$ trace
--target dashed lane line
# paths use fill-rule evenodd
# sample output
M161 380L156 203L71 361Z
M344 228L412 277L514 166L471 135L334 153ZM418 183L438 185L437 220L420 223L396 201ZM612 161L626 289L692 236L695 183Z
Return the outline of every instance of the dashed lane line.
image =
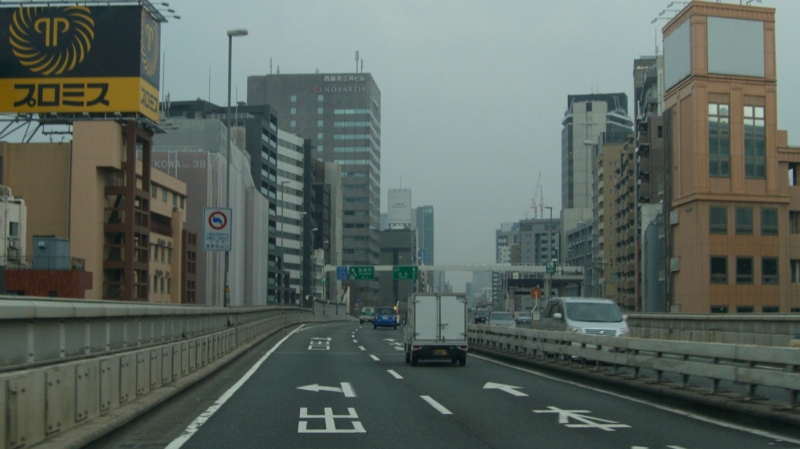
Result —
M403 379L403 377L399 374L393 370L388 370L386 371L394 377L394 378L399 379Z
M430 396L422 395L423 396L419 396L435 409L444 415L452 415L452 412L450 411L432 398Z
M378 361L380 361L380 359L376 356L372 354L370 354L370 356L373 360Z

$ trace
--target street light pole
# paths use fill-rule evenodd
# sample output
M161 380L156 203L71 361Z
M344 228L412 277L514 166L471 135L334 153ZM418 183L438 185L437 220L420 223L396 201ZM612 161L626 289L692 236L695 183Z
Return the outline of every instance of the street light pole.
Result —
M281 271L285 270L284 233L285 208L284 197L284 187L290 180L284 180L280 182L281 203L280 224L281 224L280 231L281 236L280 245ZM287 291L284 291L283 294L282 303L286 304L286 297Z
M227 31L228 39L229 37L228 66L227 107L226 113L227 143L227 159L226 182L226 208L230 209L230 188L231 166L231 87L232 65L232 38L235 36L246 36L249 32L245 29L236 29ZM230 307L230 298L229 265L230 251L225 251L224 266L225 274L224 307Z

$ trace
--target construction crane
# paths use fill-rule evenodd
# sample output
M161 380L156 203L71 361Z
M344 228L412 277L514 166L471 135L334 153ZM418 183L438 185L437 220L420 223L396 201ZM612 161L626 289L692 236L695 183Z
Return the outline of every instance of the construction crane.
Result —
M539 172L535 188L533 193L532 204L532 208L534 211L534 218L544 218L544 209L543 192L541 184L541 172ZM537 195L538 197L538 205L537 202Z

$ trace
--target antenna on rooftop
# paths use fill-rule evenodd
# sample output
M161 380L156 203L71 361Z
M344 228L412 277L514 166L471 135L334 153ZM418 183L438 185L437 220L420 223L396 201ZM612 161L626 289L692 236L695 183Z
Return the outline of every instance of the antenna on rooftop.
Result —
M355 68L356 73L358 73L359 57L359 52L360 51L356 50L355 54L356 70Z
M270 58L270 74L274 73L273 72L272 67L272 58Z
M363 73L363 60L362 58L360 62L361 68L361 73Z

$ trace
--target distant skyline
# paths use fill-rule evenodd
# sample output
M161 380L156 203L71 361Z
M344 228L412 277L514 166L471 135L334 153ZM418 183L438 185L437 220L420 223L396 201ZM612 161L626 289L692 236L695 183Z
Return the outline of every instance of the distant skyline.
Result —
M356 70L355 51L364 59L364 70L373 76L382 93L381 211L386 213L387 189L403 187L413 190L413 206L432 205L436 211L436 263L490 263L495 260L494 233L501 223L533 217L531 202L537 177L541 171L544 201L557 217L561 206L561 123L569 94L624 92L633 101L633 59L662 50L661 29L667 21L650 22L671 2L667 0L561 0L557 2L514 0L482 1L461 0L425 1L356 0L256 1L171 0L170 5L182 18L162 26L165 79L163 90L174 101L202 98L221 105L226 101L228 29L247 28L250 34L233 40L233 99L246 100L247 76L269 73L272 59L273 72L290 73L352 73ZM800 109L794 99L800 97L800 60L795 56L800 38L800 0L765 0L753 6L776 8L779 128L788 130L790 144L800 145ZM448 274L447 278L458 291L472 278L471 273Z

